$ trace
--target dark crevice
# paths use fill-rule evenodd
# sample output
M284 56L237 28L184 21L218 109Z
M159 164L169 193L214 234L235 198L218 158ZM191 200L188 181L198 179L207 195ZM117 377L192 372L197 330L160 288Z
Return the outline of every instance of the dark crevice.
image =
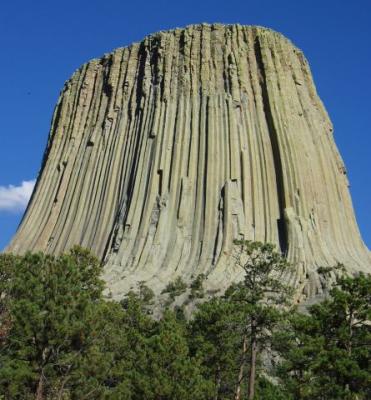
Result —
M159 177L158 180L159 178L159 183L158 194L160 197L164 194L163 187L163 170L161 169L159 169L157 173L158 173Z
M147 94L144 87L145 81L145 73L146 61L148 54L145 43L141 43L138 53L138 58L139 58L137 75L136 96L136 107L135 114L138 115L142 112L142 98L146 97Z
M224 222L225 204L225 186L223 186L221 190L219 198L218 211L218 222L215 240L214 239L214 244L212 256L212 265L215 265L219 258L220 254L221 247L221 243L223 239Z
M161 41L159 37L153 37L151 42L150 43L150 62L152 74L152 84L155 86L159 85L161 81L160 67L161 57Z
M113 88L110 82L109 83L109 78L112 67L113 61L113 57L111 56L107 58L102 60L101 63L104 67L103 85L102 89L105 95L110 99L111 99L113 90Z
M184 56L185 54L185 50L187 41L186 36L186 32L187 31L183 30L180 35L179 42L179 49L180 53Z
M287 254L288 246L287 228L284 215L284 211L286 206L284 196L285 192L283 174L283 170L277 132L275 127L268 95L266 77L259 38L255 37L254 47L256 60L260 77L259 77L263 103L263 108L268 128L273 157L274 161L276 182L280 217L277 221L277 226L279 239L280 249L283 254Z

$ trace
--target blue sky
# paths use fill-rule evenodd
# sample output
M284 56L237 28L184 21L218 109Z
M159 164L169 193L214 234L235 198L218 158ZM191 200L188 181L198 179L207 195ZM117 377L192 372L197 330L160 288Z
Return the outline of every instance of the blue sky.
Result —
M37 175L46 142L52 112L63 84L81 64L114 49L140 40L147 34L160 30L202 22L219 22L266 26L283 33L303 50L310 63L318 91L335 126L335 139L346 165L351 185L351 192L359 226L366 244L371 248L371 73L371 4L370 0L344 1L326 0L316 1L258 0L168 1L70 0L3 1L0 9L0 250L4 247L13 235L22 216L33 181Z

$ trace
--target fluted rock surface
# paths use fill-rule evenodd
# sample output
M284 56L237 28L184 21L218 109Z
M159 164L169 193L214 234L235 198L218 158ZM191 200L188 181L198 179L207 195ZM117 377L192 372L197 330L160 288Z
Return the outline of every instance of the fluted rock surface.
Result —
M316 268L342 262L351 271L370 271L370 253L362 242L353 212L345 169L334 142L331 123L315 89L308 64L301 51L280 34L264 28L234 25L207 25L203 24L150 35L141 42L115 51L82 66L65 85L58 101L42 166L32 198L18 231L8 249L17 253L36 249L58 254L76 243L89 248L105 262L105 277L114 296L119 297L138 281L144 280L157 291L178 275L186 280L201 273L208 274L208 287L224 287L242 275L233 264L233 239L238 238L274 242L296 264L295 272L289 278L305 296L321 293L323 284Z

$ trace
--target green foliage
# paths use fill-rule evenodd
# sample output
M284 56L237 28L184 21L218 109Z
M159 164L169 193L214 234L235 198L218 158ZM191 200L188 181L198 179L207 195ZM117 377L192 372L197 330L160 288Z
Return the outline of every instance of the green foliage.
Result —
M287 304L293 289L285 284L284 276L291 272L292 268L284 257L279 252L275 251L275 246L268 243L264 243L238 240L240 241L235 241L237 251L235 256L236 264L245 271L243 285L246 290L244 302L254 305L262 304L271 305L282 305Z
M284 359L278 369L279 374L295 399L318 399L325 400L356 399L360 400L370 398L371 376L370 365L371 347L371 331L370 327L371 315L371 276L361 274L353 278L347 277L341 277L337 279L336 286L330 291L330 297L321 303L309 307L309 315L293 314L290 319L288 329L279 342L281 346L280 351Z
M292 396L288 392L282 385L275 384L263 377L260 377L257 383L256 393L255 400L292 400Z
M179 296L187 290L187 284L183 281L181 277L178 277L167 285L162 292L163 293L168 293L171 300L173 300L178 296Z
M365 400L371 398L370 346L371 342L371 277L361 274L355 277L337 276L336 284L326 300L309 308L304 314L286 307L291 290L282 283L284 274L290 271L286 261L271 245L239 241L237 245L236 263L246 272L243 281L230 287L223 296L213 298L198 305L190 321L186 320L181 306L168 310L156 321L151 315L155 293L142 282L120 302L107 301L102 298L103 283L100 279L101 265L88 251L77 247L67 254L56 257L39 253L22 256L0 255L0 399L77 400L83 399L142 400L225 400L229 399L300 400ZM168 285L165 291L173 299L188 289L182 280L178 279ZM202 299L204 275L198 275L190 285L191 296ZM332 274L335 269L325 268L322 274ZM268 371L269 360L274 362Z
M5 399L112 399L128 399L139 400L144 398L160 400L175 399L207 399L210 386L200 373L200 362L189 354L185 320L177 317L179 313L167 312L159 323L150 317L149 308L154 293L141 282L137 293L130 292L121 303L102 300L103 283L99 278L101 271L101 265L88 251L75 247L69 254L56 257L40 254L28 254L23 257L0 256L1 296L2 303L1 326L10 319L10 326L1 344L0 359L0 389Z
M230 287L226 292L226 296L231 302L236 304L240 312L244 317L241 321L241 328L242 334L246 339L246 352L250 353L241 359L239 385L237 392L241 391L241 385L244 375L245 363L249 357L248 395L249 400L255 398L255 381L259 376L258 369L263 351L270 346L272 336L285 318L286 314L284 306L289 304L289 300L293 290L285 284L284 276L290 272L290 266L285 258L280 253L276 252L273 245L247 241L235 241L236 249L236 265L240 266L245 272L243 281Z
M144 304L149 305L153 304L153 300L155 296L155 295L152 289L151 289L147 286L145 284L142 280L138 285L139 291L139 295L140 299Z
M144 282L142 281L138 283L138 290L136 291L130 290L121 302L122 307L125 309L127 308L130 302L136 302L142 309L148 313L152 312L151 311L151 306L153 305L153 301L155 296L153 290L146 286Z
M5 254L0 254L0 319L0 346L3 346L9 332L11 324L11 318L9 310L9 303L10 299L9 292L9 288L11 280L11 275L12 267L17 257L11 255Z
M210 384L204 380L201 374L201 370L200 361L195 357L189 356L189 349L185 333L185 326L176 317L174 313L170 311L166 311L161 321L157 324L153 333L148 342L147 369L145 376L148 377L148 387L143 397L137 398L178 400L207 399L210 391Z
M330 266L324 267L322 266L317 268L317 272L320 274L324 275L328 275L333 272L340 271L340 272L344 272L344 265L343 265L339 263L335 266Z
M194 299L199 298L199 299L203 298L205 294L204 292L203 283L206 278L207 277L203 274L199 274L191 283L190 287L191 291L189 298L192 299Z
M0 262L2 278L5 272L8 277L2 284L7 309L11 317L10 327L5 342L2 347L0 357L1 370L0 375L0 384L7 399L25 399L29 397L29 393L38 390L42 393L50 391L52 386L62 386L66 376L73 375L78 364L95 340L98 333L93 329L95 323L94 308L100 302L103 285L99 277L101 270L100 263L86 251L76 247L68 254L57 258L41 254L27 254L23 257L1 256Z
M202 362L204 377L212 383L215 398L221 399L242 398L255 380L255 368L259 365L261 353L269 346L272 335L284 318L285 313L281 306L285 304L291 292L289 288L281 283L282 274L287 272L289 267L286 261L279 253L275 252L272 245L239 241L236 245L236 262L245 272L243 281L230 287L222 298L215 298L200 305L190 324L190 342L191 350ZM203 279L194 281L192 285L196 291L201 287ZM253 363L254 369L250 368ZM249 385L247 378L249 374Z
M238 377L238 368L242 357L243 339L241 328L243 317L233 303L224 298L214 298L200 305L192 320L189 325L189 336L191 353L200 360L203 370L203 376L212 384L213 392L213 397L220 399L220 400L233 398Z

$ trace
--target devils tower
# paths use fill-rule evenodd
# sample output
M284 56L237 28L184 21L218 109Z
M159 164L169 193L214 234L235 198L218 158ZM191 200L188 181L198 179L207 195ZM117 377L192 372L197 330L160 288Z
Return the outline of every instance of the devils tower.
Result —
M233 240L241 238L275 243L295 265L295 272L287 279L296 286L302 295L312 297L322 292L324 284L317 268L343 262L349 272L370 271L371 257L360 236L349 193L345 167L334 142L332 124L316 91L308 64L301 51L282 35L265 28L235 25L201 24L150 35L142 41L86 63L65 84L56 107L42 165L31 200L19 228L7 250L16 253L40 250L55 254L65 251L76 244L89 248L105 263L105 278L114 297L121 297L139 281L144 281L157 292L178 276L187 281L201 273L206 274L209 288L224 287L240 276L241 272L233 263Z

